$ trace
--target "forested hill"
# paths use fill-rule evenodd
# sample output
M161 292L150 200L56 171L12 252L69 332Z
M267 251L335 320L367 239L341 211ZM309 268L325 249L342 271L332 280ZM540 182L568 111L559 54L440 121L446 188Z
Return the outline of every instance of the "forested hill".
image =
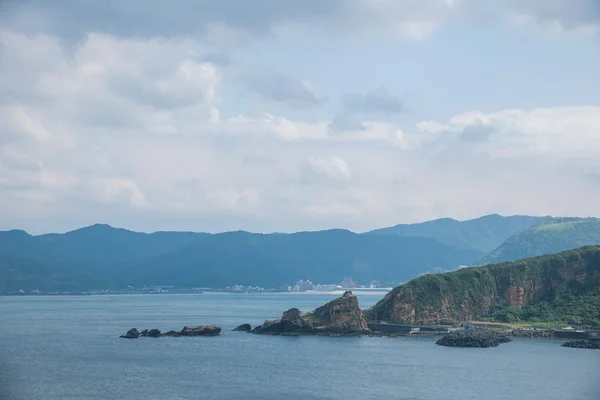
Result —
M481 259L477 264L482 265L514 260L546 254L551 254L588 245L600 245L600 219L596 218L546 218L538 223L513 235L505 241L497 248Z
M372 280L389 281L406 281L426 271L432 271L436 268L455 269L460 265L469 263L481 252L459 249L445 245L429 238L361 235L344 230L329 230L327 231L264 235L245 232L235 232L213 235L177 251L157 257L130 269L129 281L135 284L157 284L168 281L175 285L185 284L223 286L236 282L267 287L278 287L283 283L292 283L301 278L321 283L337 283L346 275L360 282L368 282Z
M107 225L95 225L67 233L33 236L21 231L0 231L0 290L7 292L21 289L70 290L121 288L126 286L167 285L182 287L222 287L236 284L277 287L285 283L290 284L300 279L309 279L321 283L339 283L346 275L362 282L374 280L404 281L436 268L453 269L460 265L470 264L483 256L481 252L455 248L428 238L362 235L343 230L334 230L288 234L258 234L243 232L212 234L181 232L160 232L148 234L114 228Z
M462 321L485 318L505 322L517 322L521 321L563 324L568 323L596 327L600 327L600 246L589 246L560 253L482 267L466 268L450 273L422 276L394 289L373 307L365 312L368 318L397 323L433 323L445 321Z
M448 218L439 219L415 224L402 224L391 227L373 230L368 234L408 236L428 237L454 247L489 252L493 250L509 237L522 230L528 228L544 219L544 217L524 216L519 215L513 216L501 216L496 214L465 221L459 221Z

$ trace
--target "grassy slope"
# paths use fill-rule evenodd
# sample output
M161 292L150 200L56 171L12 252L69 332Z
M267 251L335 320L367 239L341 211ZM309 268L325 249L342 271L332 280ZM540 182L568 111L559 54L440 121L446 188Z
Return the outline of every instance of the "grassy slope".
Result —
M509 261L546 254L551 254L588 245L600 244L600 219L596 218L548 218L529 228L519 232L509 238L497 248L481 259L478 264L483 265Z

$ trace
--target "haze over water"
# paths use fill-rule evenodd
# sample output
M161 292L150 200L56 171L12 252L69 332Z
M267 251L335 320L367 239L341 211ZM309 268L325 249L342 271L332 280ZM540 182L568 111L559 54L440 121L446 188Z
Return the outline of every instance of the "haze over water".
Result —
M2 367L0 398L14 400L115 399L309 399L385 398L392 399L544 399L597 400L600 396L598 377L600 358L598 352L559 347L561 341L521 339L490 349L447 348L436 346L433 338L394 338L288 337L254 335L230 330L241 323L259 324L291 307L309 310L325 303L337 295L265 294L201 294L196 295L76 296L52 297L0 297L0 352ZM214 323L223 327L220 337L172 338L125 340L117 337L130 328L180 329L185 325ZM381 296L359 295L361 307L366 308L374 304Z

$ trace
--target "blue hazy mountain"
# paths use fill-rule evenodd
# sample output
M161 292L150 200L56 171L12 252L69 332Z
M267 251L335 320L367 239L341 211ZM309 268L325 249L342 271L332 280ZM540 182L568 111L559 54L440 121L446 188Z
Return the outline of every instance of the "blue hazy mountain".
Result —
M490 252L511 236L524 229L528 228L544 219L545 217L524 216L520 215L510 216L504 216L493 214L466 221L459 221L449 218L438 219L421 223L396 225L391 227L378 229L368 232L370 234L427 237L448 245L459 248Z

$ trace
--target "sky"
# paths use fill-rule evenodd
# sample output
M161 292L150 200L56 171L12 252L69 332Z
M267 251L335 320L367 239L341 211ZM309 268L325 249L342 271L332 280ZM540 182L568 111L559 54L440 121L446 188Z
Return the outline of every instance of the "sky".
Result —
M62 232L100 222L145 232L161 230L284 232L340 228L361 232L380 227L447 217L463 220L493 213L568 216L600 216L600 2L596 0L269 0L131 0L120 2L89 2L73 0L0 0L0 229L24 229L31 233Z

